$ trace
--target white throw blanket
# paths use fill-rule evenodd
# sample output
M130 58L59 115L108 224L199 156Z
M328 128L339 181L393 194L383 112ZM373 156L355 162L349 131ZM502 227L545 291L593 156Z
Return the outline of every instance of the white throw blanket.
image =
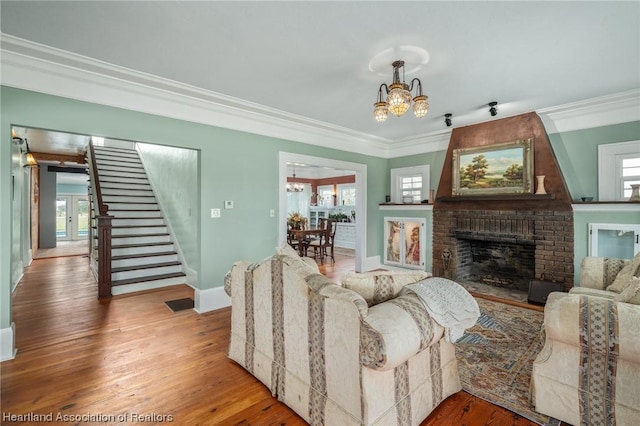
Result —
M405 294L410 291L417 295L432 318L445 329L445 340L453 343L463 336L465 330L475 324L480 315L479 307L476 301L466 289L456 282L444 278L432 277L404 287L400 294Z

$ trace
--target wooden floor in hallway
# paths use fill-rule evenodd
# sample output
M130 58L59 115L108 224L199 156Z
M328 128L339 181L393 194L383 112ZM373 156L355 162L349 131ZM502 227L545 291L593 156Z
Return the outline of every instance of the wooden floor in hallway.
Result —
M193 289L185 285L115 297L111 301L102 303L96 299L97 289L85 256L37 259L25 271L24 277L13 295L13 320L16 326L17 358L1 363L1 403L3 412L15 415L49 415L75 421L64 424L92 424L90 416L107 421L101 424L159 424L171 420L178 425L301 425L306 423L289 408L275 399L264 385L227 357L230 328L230 308L200 314L190 309L173 313L166 305L165 301L193 297ZM445 400L422 425L535 425L531 422L462 391ZM336 280L345 272L354 268L354 257L337 257L336 262L320 265L321 271Z

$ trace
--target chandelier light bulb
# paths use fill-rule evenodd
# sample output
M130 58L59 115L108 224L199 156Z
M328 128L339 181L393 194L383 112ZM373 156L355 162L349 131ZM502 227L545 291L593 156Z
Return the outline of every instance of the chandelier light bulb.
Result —
M375 108L374 109L374 117L377 122L381 123L387 120L388 114L387 103L385 102L378 102L374 104Z
M414 103L413 106L414 115L418 118L422 118L427 114L429 106L428 101L428 97L424 95L416 96L413 100Z
M404 114L410 107L411 103L411 94L408 89L407 85L402 83L399 83L390 85L390 90L387 99L388 108L390 112L396 116L400 116Z

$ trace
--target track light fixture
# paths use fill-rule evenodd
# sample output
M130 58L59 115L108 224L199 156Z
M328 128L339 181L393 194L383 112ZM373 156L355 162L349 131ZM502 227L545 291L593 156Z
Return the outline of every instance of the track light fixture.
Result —
M488 103L490 115L492 116L496 116L498 112L497 107L498 102L494 101L493 101L489 103Z
M451 119L452 115L451 113L447 113L443 116L445 116L445 123L447 127L450 127L452 125L452 121Z

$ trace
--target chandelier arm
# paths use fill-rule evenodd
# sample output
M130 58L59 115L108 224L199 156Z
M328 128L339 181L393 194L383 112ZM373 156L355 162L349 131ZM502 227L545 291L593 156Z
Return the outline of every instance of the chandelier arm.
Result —
M417 96L421 96L423 95L421 82L418 78L414 78L411 82L411 85L409 90L410 92L413 91L414 84L417 80L417 92L418 90Z
M389 91L388 86L385 84L387 83L382 83L379 88L377 102L384 102L382 99L382 90L384 86L385 92L388 96Z

